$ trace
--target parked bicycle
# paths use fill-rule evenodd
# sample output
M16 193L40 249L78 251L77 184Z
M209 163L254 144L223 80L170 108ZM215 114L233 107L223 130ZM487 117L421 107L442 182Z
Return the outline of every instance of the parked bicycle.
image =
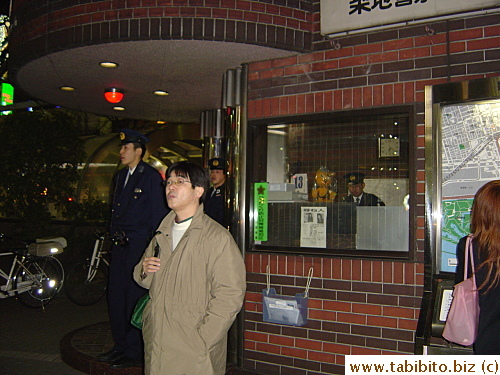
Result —
M103 297L106 292L107 286L107 278L109 266L109 260L107 259L109 244L112 237L107 233L96 232L96 238L92 254L90 258L77 264L68 274L66 279L65 288L66 294L70 300L79 305L83 306L87 306L95 304Z
M5 284L0 286L0 299L11 297L15 296L22 303L30 307L42 307L48 304L57 294L61 290L64 280L64 269L61 263L54 255L62 253L67 244L65 237L58 237L56 238L49 238L37 239L33 241L19 241L19 247L12 246L8 246L7 250L0 253L0 257L13 257L10 267L8 272L0 268L0 278L5 280ZM12 238L0 232L0 239L3 249L7 240L13 240Z

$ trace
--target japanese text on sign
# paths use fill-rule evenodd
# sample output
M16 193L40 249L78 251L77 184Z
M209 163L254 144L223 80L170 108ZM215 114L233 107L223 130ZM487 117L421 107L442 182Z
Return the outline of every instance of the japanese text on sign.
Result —
M363 0L350 0L350 10L349 14L353 14L355 13L360 14L363 12L369 12L373 9L377 9L384 10L391 8L392 6L399 7L408 6L414 4L422 3L426 3L428 0L373 0L369 1Z
M340 34L364 30L372 28L386 28L408 22L424 22L432 18L441 17L449 18L472 11L498 7L498 0L469 0L465 1L449 0L320 0L321 34L326 35Z
M268 197L268 184L264 182L260 183L255 183L254 188L254 219L255 217L254 226L254 241L267 241L268 233L268 203L267 205Z

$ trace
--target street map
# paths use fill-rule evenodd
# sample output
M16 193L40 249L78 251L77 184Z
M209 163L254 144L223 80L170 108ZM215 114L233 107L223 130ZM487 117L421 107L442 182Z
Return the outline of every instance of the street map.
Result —
M454 272L456 265L456 245L461 238L469 233L470 213L474 195L480 187L491 180L500 179L500 100L446 106L442 107L442 198L443 216L441 240L441 271Z

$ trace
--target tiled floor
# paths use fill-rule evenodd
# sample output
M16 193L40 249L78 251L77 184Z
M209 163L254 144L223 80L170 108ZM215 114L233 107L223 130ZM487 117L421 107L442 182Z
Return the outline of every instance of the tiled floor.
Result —
M140 375L143 373L142 368L134 368L126 370L111 370L108 365L100 363L94 360L95 356L103 352L110 350L113 344L111 335L109 322L107 321L84 327L79 330L73 331L63 338L61 342L61 354L64 361L73 367L92 375L97 374L124 375L122 374L133 375ZM245 371L233 366L228 366L227 375L250 375L255 373Z
M2 321L0 328L0 374L13 375L80 375L84 374L99 375L142 375L142 368L134 368L122 370L111 370L108 365L100 363L94 360L95 355L111 349L112 341L107 312L107 305L104 299L95 305L86 307L78 306L65 298L64 294L60 294L54 301L43 310L28 308L11 298L0 300L0 306ZM250 375L255 373L246 372L235 367L229 367L227 375Z

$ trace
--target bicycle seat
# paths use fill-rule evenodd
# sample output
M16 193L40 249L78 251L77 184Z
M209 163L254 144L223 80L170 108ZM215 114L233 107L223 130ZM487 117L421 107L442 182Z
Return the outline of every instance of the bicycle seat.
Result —
M63 237L48 237L46 238L42 238L36 239L36 243L41 244L41 243L56 242L60 243L64 249L67 245L67 240Z

